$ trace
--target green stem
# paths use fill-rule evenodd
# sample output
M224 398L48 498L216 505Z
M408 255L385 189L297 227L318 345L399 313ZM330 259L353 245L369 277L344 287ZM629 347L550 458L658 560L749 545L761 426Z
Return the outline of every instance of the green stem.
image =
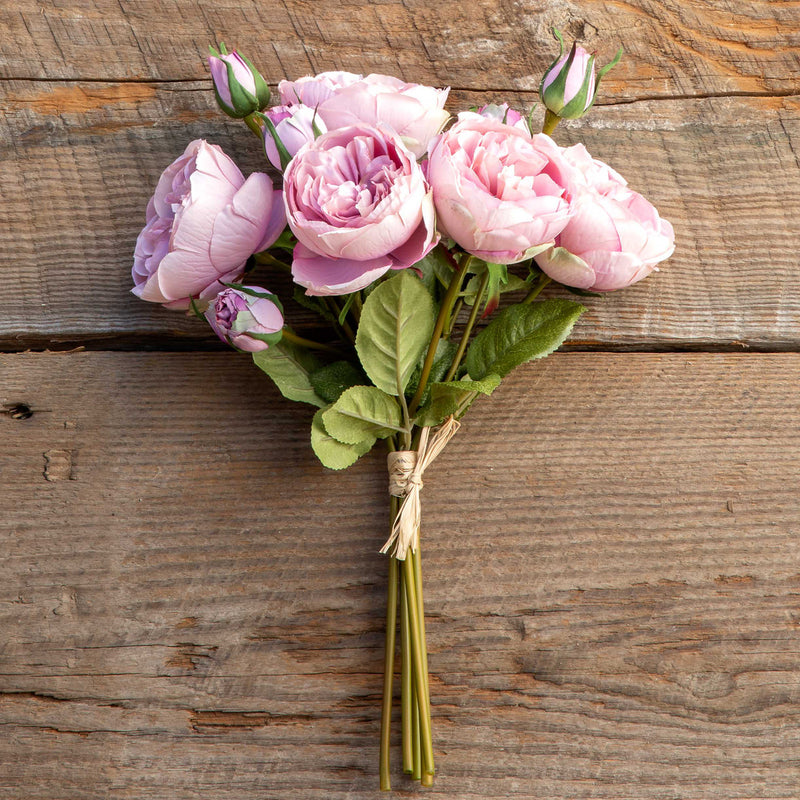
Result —
M547 108L542 131L544 134L551 135L561 120L562 119Z
M250 130L258 136L263 139L263 131L255 115L251 114L244 117L243 120Z
M424 394L433 364L437 347L446 323L458 295L465 270L463 268L468 262L469 256L454 272L442 302L420 376L418 386L410 404L409 411L412 417L417 410Z
M414 769L414 752L412 736L413 732L413 708L416 704L413 692L413 678L410 661L411 644L408 614L407 592L405 584L405 576L403 572L401 582L402 586L400 596L400 634L401 664L401 702L402 750L403 772L411 774Z
M452 311L449 322L445 330L445 338L449 338L451 336L463 304L463 298L459 297Z
M363 305L360 291L358 291L354 297L353 303L351 307L351 311L355 319L357 324L360 323L361 314Z
M421 780L422 776L422 765L421 734L419 708L417 700L417 694L416 681L412 679L412 685L414 688L414 702L412 706L411 742L412 748L412 765L411 776L413 780Z
M418 543L416 552L409 553L412 559L417 601L417 610L419 618L420 635L420 643L424 673L424 685L422 689L427 695L427 723L429 730L432 730L432 725L430 705L429 674L426 631L424 608L423 587L421 564L421 547Z
M521 302L524 303L531 303L552 280L549 276L543 274L538 277L537 282L531 290Z
M343 353L338 349L332 346L326 344L313 341L297 335L285 327L282 332L282 338L299 346L314 350L319 350L331 353L336 355L342 357Z
M444 379L444 383L452 380L456 373L465 353L471 333L478 316L483 298L489 279L489 272L487 268L482 277L480 285L476 294L474 303L453 362Z
M408 593L409 619L412 644L412 660L419 713L422 774L434 775L434 763L431 730L431 720L428 688L426 678L427 669L423 662L424 649L422 643L422 632L419 616L419 604L417 596L413 563L408 557L402 563L402 568L406 577L406 585Z
M389 562L385 648L384 680L380 740L380 790L385 791L391 791L390 770L391 719L393 694L394 662L397 616L398 584L398 560L392 557ZM398 504L396 498L392 497L391 502L393 520L397 512Z

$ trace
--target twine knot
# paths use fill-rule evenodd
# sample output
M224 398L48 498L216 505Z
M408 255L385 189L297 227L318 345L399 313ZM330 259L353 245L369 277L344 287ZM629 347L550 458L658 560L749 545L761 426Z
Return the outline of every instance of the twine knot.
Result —
M427 467L433 462L460 427L460 423L452 415L439 427L434 435L430 438L430 428L423 427L417 451L399 451L388 453L387 464L389 475L389 493L393 496L404 498L393 524L391 535L380 551L386 554L394 544L393 556L403 561L409 548L415 553L418 544L421 515L420 491L423 487L422 475Z

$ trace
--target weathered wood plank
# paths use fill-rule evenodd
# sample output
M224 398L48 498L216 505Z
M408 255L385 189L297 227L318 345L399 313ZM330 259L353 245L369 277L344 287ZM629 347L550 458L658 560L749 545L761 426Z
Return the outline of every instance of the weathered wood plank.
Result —
M385 483L379 454L343 474L323 471L306 444L309 410L283 402L246 360L226 354L87 354L0 356L0 404L29 403L34 416L2 414L0 546L0 790L8 800L123 798L374 798L385 561L375 553L386 531ZM795 798L800 777L800 713L798 707L800 464L800 355L671 355L562 353L524 370L479 406L427 476L424 493L426 594L439 777L434 793L453 798Z
M78 343L111 336L183 336L190 342L212 342L209 332L195 320L142 303L129 294L129 270L135 238L143 222L145 204L161 170L196 136L220 143L248 169L264 168L258 147L244 128L216 114L208 84L73 84L16 82L9 84L9 111L0 122L0 198L7 222L0 230L0 248L14 269L0 271L0 346L18 349L60 341ZM564 144L583 138L593 153L615 165L676 224L678 250L660 274L627 291L592 304L572 340L580 344L658 347L740 344L768 348L795 347L800 339L800 280L795 253L800 236L800 186L796 180L800 142L800 101L795 98L716 98L688 101L653 101L596 108L587 119L556 133ZM451 105L454 110L491 99L509 99L525 109L535 100L531 94L457 92ZM301 315L295 321L307 326L309 319Z
M206 74L201 59L209 44L221 39L253 55L266 76L273 82L289 74L338 70L391 72L409 80L476 89L493 88L535 90L554 50L550 29L555 26L608 58L623 43L629 56L608 78L605 92L615 98L711 94L797 92L800 82L797 72L798 10L795 2L705 0L548 2L533 0L444 0L433 5L425 0L291 0L265 5L254 0L208 4L187 0L91 1L74 4L22 0L2 10L3 39L15 44L0 57L0 78L89 80L130 79L174 80L197 79Z

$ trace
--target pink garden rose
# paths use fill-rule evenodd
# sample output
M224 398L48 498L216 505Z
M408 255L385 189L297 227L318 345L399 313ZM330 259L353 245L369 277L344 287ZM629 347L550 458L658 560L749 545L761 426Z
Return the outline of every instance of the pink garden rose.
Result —
M269 344L280 340L284 321L282 311L276 297L259 286L245 286L238 289L228 287L220 292L204 314L212 328L222 340L241 350L249 352L257 352L268 348Z
M285 228L285 215L280 191L274 191L270 177L263 173L254 173L246 180L235 164L218 146L197 139L188 145L184 153L165 170L147 207L147 223L137 239L132 274L135 285L132 292L142 299L181 309L188 308L191 298L210 299L223 289L222 283L236 281L242 275L248 256L270 246Z
M521 261L550 246L567 223L570 215L570 186L580 178L566 161L553 141L542 133L532 137L522 130L474 113L459 114L459 121L432 145L428 169L440 229L467 251L489 262L507 264Z
M329 129L364 123L391 128L418 159L426 152L430 140L440 132L450 115L443 109L450 89L442 90L418 84L405 83L394 77L372 73L365 78L335 91L332 96L319 103L317 110Z
M563 151L565 158L584 175L583 185L577 190L573 205L574 214L555 241L555 246L536 256L536 262L547 275L568 286L595 291L610 291L626 287L649 275L656 265L674 252L674 232L670 223L660 218L657 211L644 197L628 188L626 180L603 162L592 158L581 143Z
M294 251L292 273L295 281L306 288L309 295L339 295L361 290L389 270L410 267L425 256L437 242L430 189L413 155L390 132L362 124L330 131L300 150L291 161L284 175L284 197L288 224L299 241Z
M327 100L339 91L354 83L361 81L363 76L344 71L331 71L321 73L315 76L305 76L295 81L281 80L278 86L282 106L301 104L314 108L318 108L322 102Z
M290 106L277 106L268 110L265 115L273 124L278 137L290 156L294 156L301 147L315 138L315 128L321 133L327 132L327 128L324 122L314 109L306 105L298 104ZM266 126L263 131L265 151L267 158L276 169L282 169L279 153L271 132Z
M512 108L506 103L500 104L491 104L485 105L477 110L477 114L483 117L496 120L497 121L519 129L530 134L530 129L526 120L519 112Z

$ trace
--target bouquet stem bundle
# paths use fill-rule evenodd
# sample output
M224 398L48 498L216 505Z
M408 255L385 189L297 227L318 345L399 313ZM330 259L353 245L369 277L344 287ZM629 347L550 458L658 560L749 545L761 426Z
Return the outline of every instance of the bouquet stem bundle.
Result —
M283 177L279 188L265 171L245 176L218 146L196 139L164 172L147 207L147 222L137 241L132 274L136 296L203 317L222 340L248 354L287 399L314 406L310 446L327 469L345 470L384 439L389 451L391 534L381 551L389 556L379 772L381 789L389 790L396 660L399 643L402 771L423 786L432 786L435 773L420 543L422 474L459 428L459 421L478 397L491 395L506 375L527 362L547 356L563 344L585 307L566 298L539 299L551 280L580 295L623 288L644 278L674 250L673 230L646 199L629 189L624 178L578 144L564 149L549 137L561 119L577 119L593 105L599 81L621 54L595 74L593 56L574 44L568 55L561 52L544 76L539 91L546 108L543 133L533 133L532 122L504 103L461 112L455 121L444 107L449 90L405 83L390 76L330 72L279 83L280 103L272 107L269 86L247 58L222 46L208 59L217 101L223 112L242 121L258 138L266 158ZM283 304L274 293L250 282L250 272L261 268L290 272L296 286L290 300L331 326L328 342L299 335L286 323Z

